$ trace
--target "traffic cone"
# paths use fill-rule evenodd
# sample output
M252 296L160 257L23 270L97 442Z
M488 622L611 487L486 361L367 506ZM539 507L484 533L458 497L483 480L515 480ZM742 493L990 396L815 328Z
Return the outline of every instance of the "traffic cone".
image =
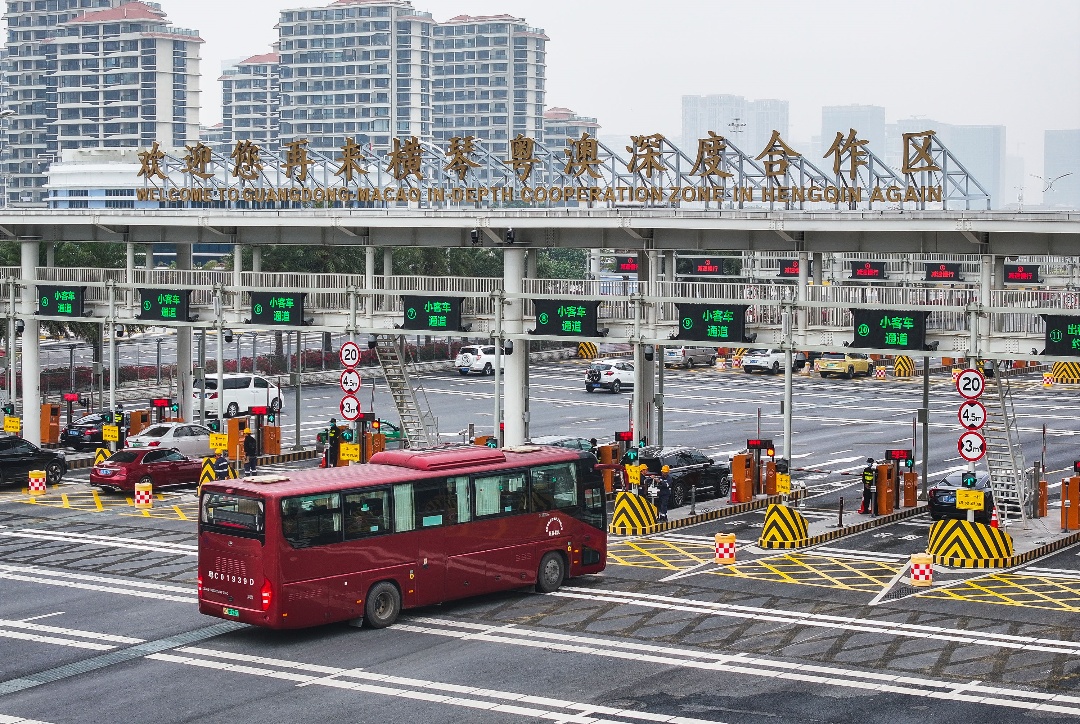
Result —
M990 520L990 527L995 528L999 528L999 518L998 513L995 505L992 509Z

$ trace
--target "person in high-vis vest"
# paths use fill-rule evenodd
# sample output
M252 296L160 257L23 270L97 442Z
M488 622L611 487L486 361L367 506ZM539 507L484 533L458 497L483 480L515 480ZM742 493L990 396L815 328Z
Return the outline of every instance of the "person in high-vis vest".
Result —
M863 501L858 513L863 514L875 514L874 507L875 503L876 481L876 474L873 466L874 462L874 458L867 458L867 465L862 472L863 490Z

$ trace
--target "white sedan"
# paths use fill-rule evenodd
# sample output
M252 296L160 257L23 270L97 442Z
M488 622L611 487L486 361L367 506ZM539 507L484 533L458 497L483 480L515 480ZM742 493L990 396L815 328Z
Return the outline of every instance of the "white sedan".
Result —
M210 429L198 424L175 422L152 424L138 434L127 438L126 446L132 448L150 448L155 447L174 448L187 457L208 457L214 454L210 447Z

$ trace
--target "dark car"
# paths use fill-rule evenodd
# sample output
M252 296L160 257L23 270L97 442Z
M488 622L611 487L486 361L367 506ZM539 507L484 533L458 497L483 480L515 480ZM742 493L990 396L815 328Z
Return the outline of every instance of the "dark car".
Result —
M60 443L77 451L90 447L103 445L102 428L105 423L101 412L87 414L78 418L62 431L60 435Z
M48 484L58 484L68 469L63 452L41 449L26 440L15 436L5 435L0 438L0 484L28 484L30 470L44 470Z
M729 465L715 461L696 449L687 447L668 447L650 446L629 451L622 459L622 464L645 464L648 468L647 475L659 476L664 465L669 466L671 487L670 508L679 507L689 501L691 488L695 488L697 499L709 495L723 498L730 493L731 481Z
M593 447L590 440L578 437L553 435L534 437L530 439L532 443L540 445L547 445L568 448L576 450L588 451L592 451Z
M203 461L198 458L188 458L174 449L137 449L133 448L119 451L110 456L107 460L91 469L90 480L91 485L118 491L134 491L136 483L150 483L155 488L197 483L199 479Z
M939 482L929 487L927 495L928 506L932 520L936 521L944 519L966 519L968 511L956 509L956 491L964 489L961 485L962 472L954 472ZM983 471L977 474L975 489L983 492L984 498L983 510L974 512L974 517L976 521L989 524L991 517L991 512L994 505L989 475Z

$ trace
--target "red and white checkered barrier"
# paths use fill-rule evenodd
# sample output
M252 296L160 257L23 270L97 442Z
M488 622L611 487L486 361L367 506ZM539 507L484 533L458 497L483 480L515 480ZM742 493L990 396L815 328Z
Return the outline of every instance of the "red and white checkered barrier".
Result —
M875 368L874 376L876 380L886 380L886 370L883 366L879 366Z
M43 495L47 493L46 476L46 472L41 470L33 470L28 473L29 489L30 495Z
M152 508L152 500L153 496L151 483L137 483L135 487L134 503L134 507L138 509L148 509Z
M951 371L953 384L955 385L959 378L962 371L960 368L953 367Z
M718 357L716 362L716 366L718 370L726 370L726 359L722 357Z
M912 554L910 561L910 569L909 578L911 586L920 587L927 587L932 586L933 570L933 559L931 555L925 554Z
M714 562L719 565L730 565L735 563L736 543L736 536L733 534L715 534L715 558Z
M732 362L732 369L740 369L742 366L742 361L741 357L733 357Z

